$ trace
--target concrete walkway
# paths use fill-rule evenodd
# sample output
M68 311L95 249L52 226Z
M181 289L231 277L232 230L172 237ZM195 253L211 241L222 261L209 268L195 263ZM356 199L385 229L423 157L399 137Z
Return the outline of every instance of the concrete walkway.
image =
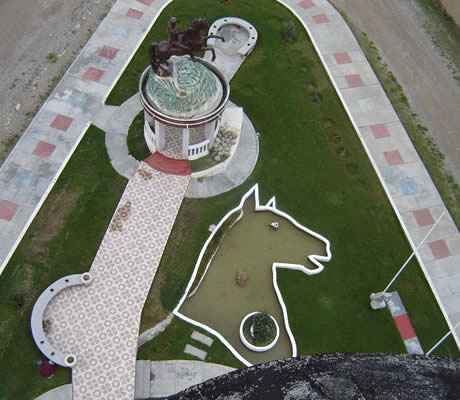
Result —
M406 235L412 247L416 248L437 218L445 211L445 216L416 255L422 269L450 328L460 321L460 235L425 167L418 155L398 117L354 36L346 23L337 11L325 0L276 0L290 9L303 23L349 116L391 203ZM454 335L457 345L460 346L460 326ZM400 266L395 265L395 274ZM374 289L383 291L383 287Z
M141 396L134 399L147 398L163 398L177 393L189 387L203 382L209 379L234 371L234 368L229 367L218 364L186 360L156 361L142 361L137 361L137 368L144 368L146 362L148 365L148 397ZM72 400L72 384L60 386L45 393L34 400ZM141 393L144 388L142 386L144 382L136 379L136 393ZM138 375L142 375L143 371L139 371Z
M90 270L93 280L89 287L73 287L60 292L47 306L44 318L50 321L50 328L47 337L52 346L66 354L75 354L78 362L72 369L73 400L102 398L122 400L132 400L134 396L135 371L140 319L143 306L190 179L190 175L166 175L149 167L146 163L141 163L135 175L128 183L99 248Z

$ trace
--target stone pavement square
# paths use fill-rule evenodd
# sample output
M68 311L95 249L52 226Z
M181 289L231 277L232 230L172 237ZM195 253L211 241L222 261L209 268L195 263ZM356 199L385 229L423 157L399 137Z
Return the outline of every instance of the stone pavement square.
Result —
M449 249L444 239L441 240L433 241L434 242L429 242L428 245L433 255L436 259L443 258L451 256L450 250Z
M195 347L189 344L187 344L184 350L184 353L191 355L200 359L201 360L205 360L207 354L208 353Z
M99 82L101 79L104 73L104 71L90 66L83 76L83 79L94 82Z
M101 50L99 53L99 56L112 60L115 58L119 50L120 49L109 46L105 45Z
M153 0L136 0L139 2L145 5L150 6L153 2Z
M22 168L18 170L17 174L12 181L13 184L19 187L29 187L33 185L36 180L37 177L29 170Z
M45 158L49 157L54 151L56 147L55 145L47 142L41 141L40 141L35 148L33 152L33 154L40 157Z
M16 213L17 209L18 209L18 205L9 201L5 200L1 200L0 203L0 219L11 221Z
M399 165L404 163L404 161L399 151L397 150L393 150L395 151L384 152L384 156L388 164L391 166Z
M59 114L58 114L53 121L50 126L55 129L60 130L64 132L69 128L73 120L72 118Z
M315 5L312 0L303 0L297 4L304 9L308 9L314 7Z
M355 74L351 75L346 75L345 78L350 88L355 87L364 86L364 84L359 74Z
M133 31L133 30L131 27L123 26L117 30L113 32L113 35L116 36L121 37L127 40Z
M406 196L413 195L418 193L418 187L416 181L412 178L404 178L399 181L399 185L402 193Z
M211 338L197 331L193 331L191 335L191 338L209 347L212 345L213 341Z
M334 56L337 63L338 64L348 64L352 63L352 61L348 53L346 52L342 52L344 53L335 53Z
M328 17L323 13L321 14L319 14L312 17L314 22L317 24L321 24L328 23L329 21Z
M131 18L135 19L139 19L143 16L143 12L130 8L125 15Z
M370 127L374 137L377 139L385 138L386 137L390 137L390 134L387 128L384 124L375 124Z
M423 227L424 226L433 225L435 222L431 213L429 209L426 208L422 209L413 211L413 214L415 218L418 225L419 226Z
M416 337L416 335L411 323L407 314L403 314L398 316L394 317L394 320L401 335L401 338L404 340L410 339Z
M88 98L88 94L86 93L81 92L77 90L73 90L71 95L69 99L69 102L74 105L78 105L81 106L85 104L87 102Z

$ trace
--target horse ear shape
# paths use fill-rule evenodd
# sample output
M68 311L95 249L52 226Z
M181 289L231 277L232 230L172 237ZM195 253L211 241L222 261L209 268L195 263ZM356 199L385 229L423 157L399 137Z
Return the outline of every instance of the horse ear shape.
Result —
M269 207L276 208L276 199L274 195L268 202L267 201L266 207Z

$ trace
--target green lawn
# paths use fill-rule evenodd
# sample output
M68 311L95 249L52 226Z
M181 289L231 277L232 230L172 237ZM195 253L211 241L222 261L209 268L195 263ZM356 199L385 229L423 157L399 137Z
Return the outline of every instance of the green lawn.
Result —
M69 274L86 272L89 268L115 208L127 182L114 171L109 161L104 142L104 133L92 125L87 132L7 266L0 278L0 399L31 399L56 386L70 382L70 369L58 367L55 376L50 380L41 378L35 364L37 360L44 359L33 341L30 331L30 315L34 302L46 287L58 279Z
M256 181L260 183L262 202L276 194L279 208L331 241L333 258L321 275L310 277L287 271L279 271L279 284L288 307L291 325L296 337L300 354L335 351L389 351L404 352L404 348L388 311L370 312L368 302L369 293L383 288L410 253L410 249L385 195L353 129L302 27L282 6L266 0L193 0L175 0L161 15L145 43L165 37L167 18L175 14L181 26L204 12L209 21L231 14L245 18L257 27L260 37L257 47L231 83L231 100L243 107L260 133L260 158L254 173L242 187L212 199L200 200L184 200L143 313L141 330L150 327L163 318L177 303L182 294L199 252L208 234L209 225L218 221ZM64 275L88 270L126 183L112 168L105 150L103 132L91 126L0 278L0 399L32 399L50 388L70 381L69 369L58 368L55 378L48 380L40 378L35 366L37 360L43 358L33 343L29 328L30 311L34 301L47 286ZM417 263L412 262L393 288L399 290L423 346L426 350L448 330ZM189 337L192 327L176 319L165 333L141 348L139 358L155 359L183 358L184 338ZM148 63L145 44L137 54L109 98L112 103L121 103L136 92L139 75ZM217 342L210 351L208 360L233 365L228 352ZM283 22L293 20L297 34L292 43L283 40ZM453 340L449 338L435 354L459 357Z
M260 133L260 157L255 172L242 187L212 199L184 201L172 232L143 315L142 326L146 329L158 320L151 308L157 307L160 292L164 310L172 310L183 293L197 256L208 234L207 228L237 204L241 195L255 182L259 182L262 197L268 200L275 193L279 207L331 241L333 257L323 273L315 277L308 277L292 271L280 271L279 283L286 302L300 354L335 351L375 352L379 351L404 352L405 349L388 311L372 312L369 308L369 293L383 289L411 252L410 248L370 163L344 110L304 30L286 9L274 2L234 0L225 3L208 0L177 0L165 9L109 98L110 103L120 104L137 90L137 78L147 64L146 45L165 36L166 20L174 14L182 26L205 10L209 22L224 16L236 15L249 21L258 29L259 39L256 49L247 59L231 83L231 101L242 106ZM413 261L392 289L399 290L423 347L428 350L448 329L418 264ZM438 351L438 355L459 356L454 340L449 338ZM297 37L292 41L284 40L283 23L293 20Z

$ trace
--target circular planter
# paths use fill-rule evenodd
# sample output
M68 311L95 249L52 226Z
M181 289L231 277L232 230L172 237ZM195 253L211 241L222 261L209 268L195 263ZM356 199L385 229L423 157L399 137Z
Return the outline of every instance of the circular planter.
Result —
M275 337L272 342L267 345L263 346L257 346L250 343L246 338L244 334L244 325L248 318L256 314L263 314L260 312L252 312L244 317L240 325L240 339L244 345L248 348L253 351L260 352L264 352L269 350L273 348L276 344L279 338L279 333L280 333L278 324L276 320L273 316L269 315L269 316L274 323L276 329L276 333Z

